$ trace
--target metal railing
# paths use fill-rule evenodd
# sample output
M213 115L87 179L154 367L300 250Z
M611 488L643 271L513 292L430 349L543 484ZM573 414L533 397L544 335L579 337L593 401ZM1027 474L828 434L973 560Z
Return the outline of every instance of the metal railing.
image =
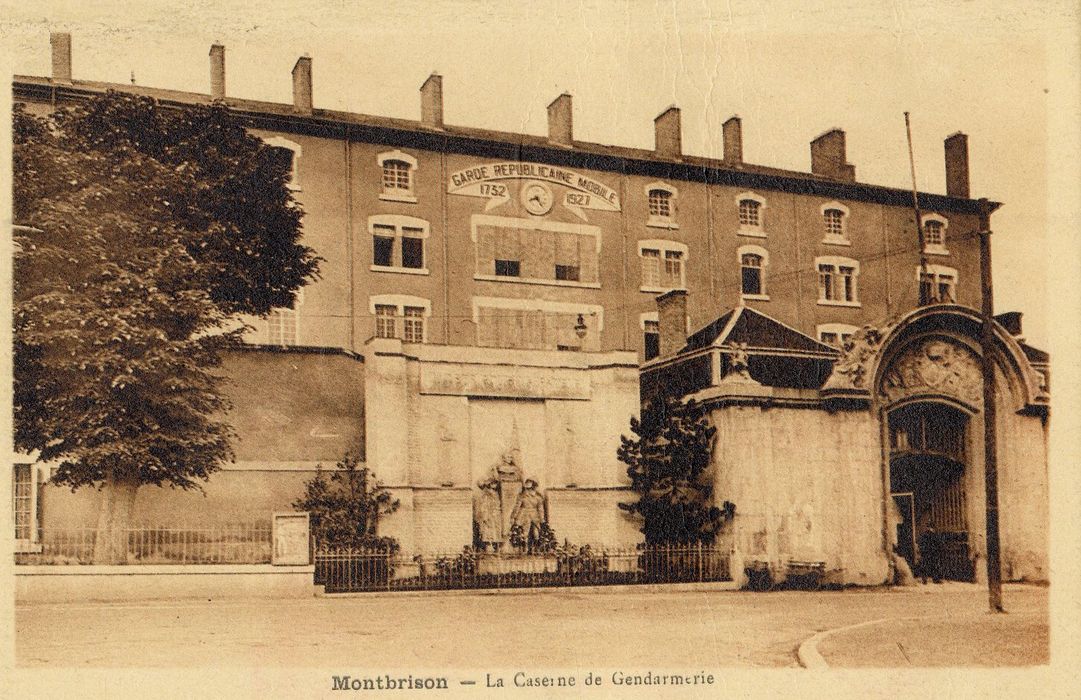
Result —
M555 551L539 554L483 553L467 548L457 554L408 556L385 550L317 547L314 554L315 583L323 585L327 593L363 591L481 589L730 581L729 551L710 545L686 544L617 549L605 547L559 547Z
M171 525L145 525L123 529L116 533L114 541L121 550L122 564L259 564L271 562L272 548L272 524L268 521L193 526ZM98 532L92 528L77 528L67 529L47 528L42 530L33 552L20 552L15 555L16 564L41 564L74 565L94 563L94 555Z

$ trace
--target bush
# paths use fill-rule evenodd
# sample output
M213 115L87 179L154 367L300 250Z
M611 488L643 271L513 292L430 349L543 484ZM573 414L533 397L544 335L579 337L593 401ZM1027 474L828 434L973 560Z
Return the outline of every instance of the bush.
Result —
M351 454L346 454L328 478L320 465L315 476L305 484L305 496L293 502L293 508L311 513L311 527L318 547L358 548L395 553L400 549L397 540L389 537L380 537L377 533L379 517L397 511L399 504L366 467L360 467L359 459Z

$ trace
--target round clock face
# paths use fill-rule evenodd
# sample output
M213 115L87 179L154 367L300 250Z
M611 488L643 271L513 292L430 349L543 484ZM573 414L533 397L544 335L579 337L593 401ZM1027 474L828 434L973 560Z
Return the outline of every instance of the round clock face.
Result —
M542 215L547 213L551 209L553 201L553 197L550 189L542 183L536 182L532 182L526 184L521 191L521 196L522 202L529 213L536 215Z

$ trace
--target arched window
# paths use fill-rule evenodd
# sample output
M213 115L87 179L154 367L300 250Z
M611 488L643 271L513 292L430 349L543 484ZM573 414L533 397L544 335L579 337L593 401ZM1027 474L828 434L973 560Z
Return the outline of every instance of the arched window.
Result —
M764 211L766 207L766 200L753 192L745 192L737 195L736 200L738 208L739 234L748 236L765 237L764 226Z
M382 171L382 179L383 191L379 199L392 201L416 203L414 179L417 166L417 159L401 151L397 150L377 155L377 161Z
M927 214L922 217L924 232L924 249L926 253L940 255L949 255L948 251L946 247L946 231L948 227L948 220L943 217L936 214Z
M675 201L678 194L676 189L660 181L646 185L645 190L647 198L649 217L647 222L648 226L672 229L678 228L676 221L676 210Z
M850 245L847 227L847 221L849 214L848 208L838 202L831 202L820 207L823 219L824 235L823 243L842 245Z
M762 299L768 299L766 290L765 269L768 264L768 251L758 246L741 246L738 251L738 257L741 275L741 294L743 298Z

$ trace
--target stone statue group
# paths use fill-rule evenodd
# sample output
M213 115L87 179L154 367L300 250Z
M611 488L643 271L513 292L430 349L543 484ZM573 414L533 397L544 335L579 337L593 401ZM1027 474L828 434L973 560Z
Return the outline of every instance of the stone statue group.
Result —
M477 528L478 543L481 551L501 552L509 545L512 531L518 530L525 550L530 553L540 540L543 525L546 521L544 497L537 491L538 483L532 479L524 479L513 450L507 451L493 468L489 477L478 482L479 492L474 499L474 518Z

